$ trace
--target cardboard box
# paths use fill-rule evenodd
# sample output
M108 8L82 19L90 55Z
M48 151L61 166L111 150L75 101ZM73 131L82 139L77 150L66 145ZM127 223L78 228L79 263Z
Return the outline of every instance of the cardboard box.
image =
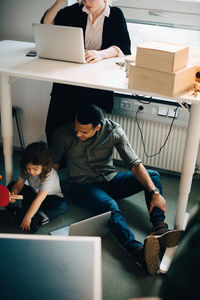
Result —
M175 73L170 73L157 71L138 67L130 64L129 75L129 80L128 85L129 89L133 89L137 90L150 92L159 94L167 96L175 96L183 92L189 88L194 84L196 71L196 66L189 66Z
M189 47L184 45L174 44L165 42L154 41L150 42L147 42L137 46L136 62L136 66L149 69L161 71L166 72L175 72L181 69L186 67L188 63Z
M128 77L129 73L129 67L131 63L135 63L136 57L133 55L128 55L126 56L125 57L126 71L126 77Z

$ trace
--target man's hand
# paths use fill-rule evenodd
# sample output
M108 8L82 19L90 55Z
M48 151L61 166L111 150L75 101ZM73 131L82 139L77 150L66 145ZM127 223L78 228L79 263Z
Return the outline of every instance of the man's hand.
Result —
M30 231L31 218L29 218L29 217L25 215L25 217L24 217L20 226L21 230L24 231L22 230Z
M158 194L153 194L152 197L152 199L150 203L149 214L151 213L154 207L155 207L159 208L164 214L166 211L166 201L162 195Z

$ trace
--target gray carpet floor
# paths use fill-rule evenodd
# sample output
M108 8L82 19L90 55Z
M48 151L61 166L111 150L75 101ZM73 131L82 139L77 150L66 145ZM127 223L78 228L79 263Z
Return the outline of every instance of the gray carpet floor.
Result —
M125 300L133 297L148 296L157 296L160 285L165 276L160 274L153 275L149 275L140 267L132 259L120 246L110 232L102 240L102 269L103 291L103 300ZM146 236L151 231L151 226L145 204L143 191L141 193L125 199L121 199L118 203L126 219L128 225L132 230L138 240L143 241ZM51 230L63 227L73 222L81 220L86 218L92 216L92 213L74 204L67 195L67 191L65 169L60 172L60 179L65 194L68 198L69 204L69 208L67 212L50 223L42 227L38 230L37 234L48 234ZM178 192L180 177L178 176L161 173L162 182L164 195L167 201L167 206L166 221L171 229L173 228L176 211ZM200 200L199 185L199 178L194 178L188 204L187 212ZM4 224L0 224L0 233L21 233L20 230L13 225ZM20 158L20 152L14 152L14 179L16 179L19 171L18 163ZM0 152L0 174L4 176L0 184L5 184L4 167L2 152ZM125 168L117 167L118 169L123 171Z

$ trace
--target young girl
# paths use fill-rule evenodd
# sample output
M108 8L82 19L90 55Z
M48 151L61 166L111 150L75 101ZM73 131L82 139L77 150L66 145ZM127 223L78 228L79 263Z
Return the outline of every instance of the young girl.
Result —
M12 194L19 194L23 195L20 226L21 230L29 231L33 233L42 225L47 223L66 211L68 207L67 203L62 194L58 175L52 165L52 160L46 143L42 142L36 142L27 146L23 154L20 164L21 169L19 178L17 180L10 188Z

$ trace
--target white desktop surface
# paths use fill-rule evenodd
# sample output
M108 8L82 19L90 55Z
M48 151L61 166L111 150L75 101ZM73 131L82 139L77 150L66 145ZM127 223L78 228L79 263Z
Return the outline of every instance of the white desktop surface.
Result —
M0 41L0 72L7 75L17 77L35 79L45 81L55 82L102 89L109 90L127 90L128 82L126 78L125 71L119 68L115 63L122 60L119 58L114 58L107 60L103 60L99 62L91 64L82 64L58 61L47 59L41 59L37 57L27 57L26 53L30 50L35 48L35 44L16 41Z
M3 300L16 299L28 299L33 300L44 299L53 300L57 299L62 300L74 300L78 299L87 300L102 300L102 283L101 260L101 239L98 237L54 237L42 235L8 234L0 234L0 253L2 258L0 275L1 281L1 296Z
M83 64L73 63L40 58L36 57L27 57L26 53L31 50L36 48L34 43L30 43L18 41L4 40L6 41L0 41L0 73L17 78L26 78L44 81L61 83L74 85L93 88L114 91L129 94L135 94L160 98L179 101L183 101L193 103L200 103L200 94L197 98L191 97L184 93L180 96L172 97L165 96L148 92L132 90L128 88L128 80L126 76L125 68L121 68L115 63L124 62L124 58L112 58L100 61L96 63L88 64L90 63Z
M129 90L128 83L124 69L120 69L115 63L124 60L121 58L114 58L108 59L92 64L79 64L36 58L26 57L26 53L35 47L35 44L16 41L0 41L0 49L1 97L1 120L6 177L6 183L12 181L12 141L13 137L12 118L12 102L10 89L10 85L15 78L27 78L45 81L56 82L81 86L106 90L110 90L128 94L137 94L147 96L167 98L180 102L183 101L192 103L189 122L186 145L179 189L177 212L175 223L175 228L183 228L184 219L194 171L199 146L200 134L200 95L196 98L183 94L177 97L168 97L156 94L149 93L141 91Z

